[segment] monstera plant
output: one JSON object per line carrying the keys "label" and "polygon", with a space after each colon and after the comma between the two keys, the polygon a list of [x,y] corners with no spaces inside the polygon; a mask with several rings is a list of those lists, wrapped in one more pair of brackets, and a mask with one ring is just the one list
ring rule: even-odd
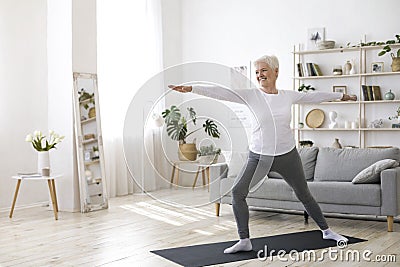
{"label": "monstera plant", "polygon": [[[217,126],[213,120],[207,119],[205,121],[201,126],[197,124],[197,115],[195,111],[192,107],[188,107],[186,116],[182,115],[181,111],[178,107],[173,105],[170,108],[161,113],[166,125],[166,130],[169,137],[173,140],[179,141],[179,159],[184,160],[195,160],[197,156],[196,144],[193,143],[189,144],[187,142],[187,138],[194,133],[204,129],[205,133],[210,136],[214,138],[220,138],[220,133]],[[198,127],[191,130],[187,130],[189,125],[193,125],[192,127]]]}

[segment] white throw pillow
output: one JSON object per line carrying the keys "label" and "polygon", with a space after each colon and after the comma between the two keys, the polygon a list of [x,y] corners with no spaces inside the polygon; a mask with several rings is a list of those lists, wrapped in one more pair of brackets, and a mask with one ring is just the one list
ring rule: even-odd
{"label": "white throw pillow", "polygon": [[396,167],[400,164],[395,160],[391,159],[386,159],[378,161],[377,162],[366,168],[360,172],[353,178],[352,182],[353,184],[370,183],[378,183],[380,180],[380,174],[383,170],[394,167]]}

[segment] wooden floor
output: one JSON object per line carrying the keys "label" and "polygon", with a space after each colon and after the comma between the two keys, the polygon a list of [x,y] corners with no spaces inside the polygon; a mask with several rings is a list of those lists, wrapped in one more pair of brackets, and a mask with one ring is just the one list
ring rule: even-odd
{"label": "wooden floor", "polygon": [[[157,249],[231,240],[237,239],[235,222],[229,205],[222,205],[221,217],[215,217],[213,204],[195,208],[180,208],[167,205],[145,195],[134,195],[110,199],[110,209],[85,214],[77,213],[60,212],[58,221],[54,221],[53,212],[46,207],[17,208],[12,219],[8,218],[8,212],[0,212],[0,266],[179,266],[148,251]],[[394,254],[398,263],[377,263],[333,261],[327,257],[323,262],[293,261],[282,262],[275,258],[264,262],[257,259],[226,264],[220,266],[348,266],[400,266],[400,224],[394,223],[394,232],[388,233],[384,222],[331,218],[327,218],[329,224],[332,229],[342,234],[368,239],[368,242],[349,245],[347,249],[363,251],[368,249],[373,252],[372,256]],[[314,221],[305,226],[302,215],[285,214],[261,211],[250,211],[250,222],[252,237],[257,237],[317,229]],[[192,191],[182,191],[174,189],[157,192],[154,196],[163,199],[168,197],[177,201],[200,200],[207,200],[207,191],[203,189]]]}

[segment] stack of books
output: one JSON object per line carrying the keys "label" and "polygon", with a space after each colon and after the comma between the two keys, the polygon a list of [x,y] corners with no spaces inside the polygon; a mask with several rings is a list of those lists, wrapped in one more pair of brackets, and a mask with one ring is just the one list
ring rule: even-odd
{"label": "stack of books", "polygon": [[374,85],[362,85],[362,92],[364,101],[371,101],[382,100],[381,92],[380,90],[380,86]]}
{"label": "stack of books", "polygon": [[323,74],[320,69],[318,65],[314,63],[297,63],[298,75],[300,77],[304,77],[319,76],[323,76]]}

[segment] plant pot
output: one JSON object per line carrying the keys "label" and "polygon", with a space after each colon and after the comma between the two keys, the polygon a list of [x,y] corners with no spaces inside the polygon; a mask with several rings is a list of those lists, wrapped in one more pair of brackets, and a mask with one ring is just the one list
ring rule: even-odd
{"label": "plant pot", "polygon": [[215,155],[211,155],[201,156],[199,158],[199,163],[202,164],[206,165],[215,164],[217,162],[218,158],[218,154],[213,154]]}
{"label": "plant pot", "polygon": [[178,155],[179,160],[186,161],[192,161],[196,160],[197,156],[197,151],[196,144],[179,144]]}
{"label": "plant pot", "polygon": [[391,68],[392,66],[392,71],[395,72],[400,71],[400,57],[395,57],[393,58],[392,59],[392,63]]}

